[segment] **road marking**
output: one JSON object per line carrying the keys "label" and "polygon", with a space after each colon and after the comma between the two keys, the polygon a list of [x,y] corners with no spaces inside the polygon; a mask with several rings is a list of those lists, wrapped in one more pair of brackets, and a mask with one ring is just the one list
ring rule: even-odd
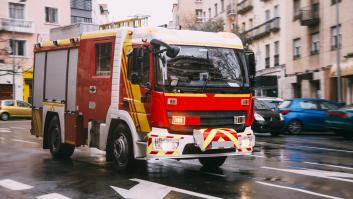
{"label": "road marking", "polygon": [[9,128],[13,129],[26,130],[28,128],[18,127],[11,127]]}
{"label": "road marking", "polygon": [[70,198],[69,198],[63,195],[56,193],[52,193],[48,194],[35,197],[38,199],[72,199]]}
{"label": "road marking", "polygon": [[185,190],[156,183],[143,180],[134,178],[129,180],[138,182],[138,184],[128,190],[120,188],[113,186],[109,186],[117,192],[123,197],[125,198],[136,199],[140,198],[143,196],[144,199],[161,199],[168,195],[171,191],[173,191],[186,194],[193,196],[209,199],[220,199],[217,197],[215,197],[190,191]]}
{"label": "road marking", "polygon": [[300,146],[303,148],[318,149],[322,150],[335,151],[342,152],[353,153],[353,151],[349,150],[334,149],[328,148],[315,147],[305,146]]}
{"label": "road marking", "polygon": [[14,139],[12,139],[12,141],[24,143],[32,144],[39,145],[39,143],[35,142],[28,141],[24,140]]}
{"label": "road marking", "polygon": [[270,167],[263,166],[265,167],[261,167],[261,168],[279,171],[294,173],[304,175],[310,176],[323,178],[336,180],[340,181],[349,182],[353,183],[353,180],[347,178],[351,178],[353,179],[353,174],[349,173],[337,172],[321,170],[307,169],[282,169]]}
{"label": "road marking", "polygon": [[257,155],[252,154],[248,156],[263,158],[267,158],[265,156]]}
{"label": "road marking", "polygon": [[225,175],[223,174],[219,174],[205,171],[199,171],[199,172],[204,174],[216,176],[221,177],[225,177]]}
{"label": "road marking", "polygon": [[0,133],[9,133],[12,131],[8,128],[0,128]]}
{"label": "road marking", "polygon": [[255,182],[263,185],[275,187],[280,188],[292,190],[301,192],[322,197],[334,199],[343,199],[343,198],[327,195],[314,192],[302,189],[290,187],[279,185],[277,185],[269,183],[258,181]]}
{"label": "road marking", "polygon": [[340,166],[328,164],[324,164],[311,162],[305,162],[303,163],[315,165],[326,166],[338,168],[345,169],[353,170],[353,168],[351,167]]}
{"label": "road marking", "polygon": [[22,183],[9,179],[3,179],[5,180],[0,180],[0,186],[1,186],[8,189],[13,190],[25,190],[33,188],[34,187],[23,183]]}

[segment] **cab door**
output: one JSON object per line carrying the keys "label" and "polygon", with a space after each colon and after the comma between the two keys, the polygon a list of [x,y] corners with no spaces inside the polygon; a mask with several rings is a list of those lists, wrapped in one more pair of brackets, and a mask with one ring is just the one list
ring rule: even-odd
{"label": "cab door", "polygon": [[139,132],[151,132],[150,122],[151,102],[151,85],[152,79],[151,74],[152,66],[151,62],[152,58],[152,54],[149,48],[141,46],[137,46],[132,49],[127,56],[127,71],[126,75],[127,77],[124,83],[124,87],[123,91],[121,109],[127,110],[131,115]]}
{"label": "cab door", "polygon": [[108,110],[111,103],[112,77],[112,73],[114,49],[115,37],[106,37],[104,38],[98,38],[81,40],[80,45],[77,90],[77,99],[78,111],[83,113],[84,119],[84,127],[87,127],[87,125],[90,120],[101,121],[105,121]]}
{"label": "cab door", "polygon": [[29,104],[25,102],[21,101],[17,101],[18,116],[23,117],[30,117],[32,112],[32,110]]}

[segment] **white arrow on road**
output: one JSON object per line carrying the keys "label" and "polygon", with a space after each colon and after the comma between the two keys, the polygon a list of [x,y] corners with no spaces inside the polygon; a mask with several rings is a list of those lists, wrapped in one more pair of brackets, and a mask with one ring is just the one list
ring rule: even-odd
{"label": "white arrow on road", "polygon": [[[337,172],[321,170],[307,169],[282,169],[270,167],[261,167],[261,168],[273,170],[281,171],[299,174],[310,176],[318,177],[323,178],[336,180],[341,181],[349,182],[353,183],[353,174],[349,173]],[[347,179],[347,178],[351,178],[352,179]]]}
{"label": "white arrow on road", "polygon": [[156,183],[143,180],[134,178],[129,180],[133,181],[138,182],[138,184],[128,190],[120,188],[113,186],[109,186],[121,195],[122,197],[131,199],[135,199],[143,197],[145,199],[161,199],[168,195],[171,191],[173,191],[186,194],[193,196],[209,199],[220,199],[217,197],[215,197],[190,191],[185,190]]}

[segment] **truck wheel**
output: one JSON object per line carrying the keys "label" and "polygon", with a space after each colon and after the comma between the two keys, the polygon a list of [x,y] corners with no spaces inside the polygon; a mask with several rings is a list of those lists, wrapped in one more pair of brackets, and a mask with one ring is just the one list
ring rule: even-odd
{"label": "truck wheel", "polygon": [[133,154],[132,138],[131,138],[129,129],[124,125],[123,124],[119,124],[115,129],[113,132],[109,137],[107,148],[107,161],[111,160],[114,162],[115,166],[118,171],[125,170],[129,168],[132,166],[134,161]]}
{"label": "truck wheel", "polygon": [[208,158],[199,158],[199,161],[204,167],[209,168],[216,168],[220,167],[224,163],[227,158],[228,157],[212,157]]}
{"label": "truck wheel", "polygon": [[72,153],[73,154],[75,147],[74,145],[66,144],[62,143],[61,138],[61,132],[60,123],[58,117],[54,116],[50,122],[49,127],[49,136],[50,151],[53,158],[58,159],[63,159],[71,157]]}
{"label": "truck wheel", "polygon": [[290,134],[298,135],[299,134],[302,132],[303,126],[301,122],[297,120],[293,120],[289,122],[287,129]]}
{"label": "truck wheel", "polygon": [[3,113],[0,115],[0,119],[4,121],[7,121],[9,118],[9,114],[7,113]]}

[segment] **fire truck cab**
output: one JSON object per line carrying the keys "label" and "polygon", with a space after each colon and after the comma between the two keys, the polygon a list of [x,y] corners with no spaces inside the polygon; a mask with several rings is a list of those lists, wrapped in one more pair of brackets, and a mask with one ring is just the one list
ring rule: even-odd
{"label": "fire truck cab", "polygon": [[163,28],[120,28],[115,29],[83,33],[77,38],[73,38],[39,43],[35,45],[34,68],[32,134],[43,137],[43,149],[49,149],[54,158],[67,158],[73,154],[75,147],[86,145],[106,151],[106,161],[113,161],[119,170],[125,169],[139,160],[160,159],[170,158],[175,159],[185,159],[198,158],[205,167],[217,167],[222,165],[228,156],[252,154],[255,138],[251,126],[254,119],[253,114],[252,86],[255,73],[254,54],[245,50],[240,39],[232,33],[213,33],[184,30],[171,30]]}

